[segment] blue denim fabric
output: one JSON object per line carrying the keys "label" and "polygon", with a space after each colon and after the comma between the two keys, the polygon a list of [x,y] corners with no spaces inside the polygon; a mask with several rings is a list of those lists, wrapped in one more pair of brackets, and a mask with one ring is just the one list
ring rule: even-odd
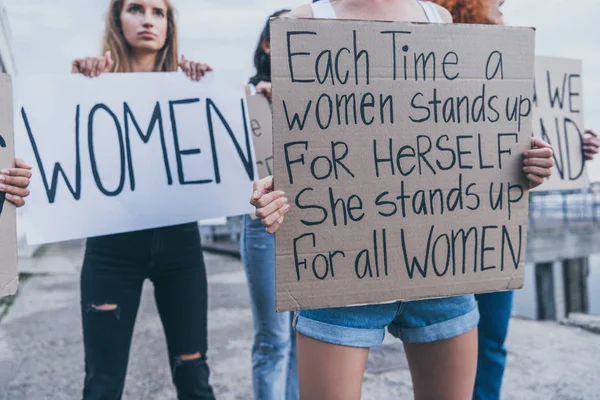
{"label": "blue denim fabric", "polygon": [[454,297],[351,307],[308,310],[302,310],[297,313],[296,331],[317,340],[345,346],[358,347],[372,347],[380,345],[383,340],[386,326],[391,334],[406,342],[413,343],[431,342],[455,337],[471,330],[477,326],[479,319],[479,315],[473,294]]}
{"label": "blue denim fabric", "polygon": [[473,400],[499,400],[503,376],[506,364],[506,349],[504,344],[507,336],[512,307],[513,297],[513,291],[507,291],[475,295],[481,316],[479,324],[478,336],[479,342],[477,373]]}
{"label": "blue denim fabric", "polygon": [[299,398],[296,363],[296,354],[295,335],[292,325],[292,317],[290,313],[276,313],[275,284],[275,261],[274,236],[267,233],[259,218],[253,221],[249,216],[245,216],[243,223],[241,243],[242,260],[246,272],[250,295],[254,326],[254,341],[252,349],[253,380],[254,400],[295,400]]}

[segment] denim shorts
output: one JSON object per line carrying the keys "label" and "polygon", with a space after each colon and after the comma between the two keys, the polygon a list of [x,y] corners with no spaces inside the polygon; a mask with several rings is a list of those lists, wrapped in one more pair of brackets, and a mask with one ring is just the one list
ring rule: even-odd
{"label": "denim shorts", "polygon": [[474,295],[461,296],[371,305],[298,311],[295,316],[295,324],[297,332],[303,335],[323,342],[352,347],[372,347],[380,345],[383,341],[386,327],[392,335],[408,343],[424,343],[447,339],[458,336],[471,330],[477,326],[479,321],[479,313]]}

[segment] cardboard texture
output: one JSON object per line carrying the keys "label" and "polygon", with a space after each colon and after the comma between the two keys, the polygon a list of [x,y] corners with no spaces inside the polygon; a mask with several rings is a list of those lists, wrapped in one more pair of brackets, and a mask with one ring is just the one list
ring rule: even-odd
{"label": "cardboard texture", "polygon": [[[4,192],[0,192],[0,297],[13,295],[17,292],[18,286],[17,252],[16,209],[14,205],[6,200]],[[14,137],[13,132],[12,93],[12,85],[10,76],[5,74],[0,74],[0,169],[13,167],[14,163]]]}
{"label": "cardboard texture", "polygon": [[254,210],[248,201],[252,191],[252,182],[257,178],[251,130],[247,119],[244,86],[235,76],[225,73],[212,73],[195,83],[180,72],[155,74],[106,74],[92,80],[76,75],[59,75],[21,76],[15,84],[18,97],[15,126],[19,155],[32,163],[34,167],[28,211],[24,218],[28,244],[39,244],[188,223],[206,219],[246,214]]}
{"label": "cardboard texture", "polygon": [[524,28],[463,25],[419,24],[339,20],[277,19],[271,21],[273,106],[274,174],[276,190],[284,190],[292,206],[276,236],[277,309],[281,311],[377,303],[522,288],[528,217],[528,184],[522,170],[522,152],[530,147],[534,65],[534,29]]}
{"label": "cardboard texture", "polygon": [[584,124],[582,89],[582,64],[581,60],[545,57],[538,56],[535,60],[535,79],[533,133],[553,145],[555,166],[551,177],[534,191],[565,190],[580,189],[589,187],[589,181],[582,147],[585,129]]}
{"label": "cardboard texture", "polygon": [[256,158],[257,170],[260,178],[264,178],[273,174],[272,135],[272,116],[271,105],[268,99],[262,94],[252,95],[247,97],[247,103],[250,122],[250,126],[253,136],[253,140]]}

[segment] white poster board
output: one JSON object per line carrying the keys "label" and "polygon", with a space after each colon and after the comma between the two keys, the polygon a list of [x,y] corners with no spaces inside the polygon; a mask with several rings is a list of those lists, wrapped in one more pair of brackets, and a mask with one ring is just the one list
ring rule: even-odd
{"label": "white poster board", "polygon": [[584,121],[582,91],[582,61],[578,60],[537,56],[535,60],[535,83],[533,132],[535,137],[540,137],[553,146],[554,167],[550,178],[535,190],[537,191],[584,189],[590,185],[582,146],[585,132]]}
{"label": "white poster board", "polygon": [[234,77],[223,74],[211,73],[200,82],[193,82],[181,73],[157,73],[153,74],[106,74],[94,79],[73,75],[22,76],[16,81],[15,131],[19,155],[35,166],[25,220],[28,244],[40,244],[166,226],[212,218],[250,213],[252,209],[248,202],[256,172],[251,132],[247,121],[244,86]]}

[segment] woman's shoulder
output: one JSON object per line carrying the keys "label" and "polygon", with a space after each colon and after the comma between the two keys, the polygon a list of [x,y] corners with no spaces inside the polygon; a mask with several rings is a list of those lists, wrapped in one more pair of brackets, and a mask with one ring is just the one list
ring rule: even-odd
{"label": "woman's shoulder", "polygon": [[285,15],[285,17],[294,18],[313,18],[313,14],[311,5],[309,4],[305,4],[296,8],[289,13]]}
{"label": "woman's shoulder", "polygon": [[453,19],[452,15],[449,10],[438,4],[436,2],[427,0],[436,10],[444,23],[453,23]]}

